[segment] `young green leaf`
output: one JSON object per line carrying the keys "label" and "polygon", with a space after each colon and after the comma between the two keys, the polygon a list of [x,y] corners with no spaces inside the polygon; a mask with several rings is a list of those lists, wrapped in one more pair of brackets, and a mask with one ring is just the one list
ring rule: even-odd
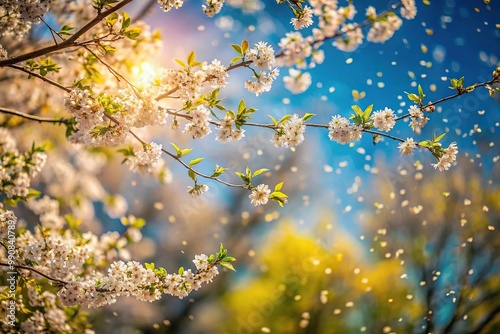
{"label": "young green leaf", "polygon": [[197,158],[190,161],[189,164],[191,166],[193,166],[201,162],[204,158],[199,157],[201,158]]}

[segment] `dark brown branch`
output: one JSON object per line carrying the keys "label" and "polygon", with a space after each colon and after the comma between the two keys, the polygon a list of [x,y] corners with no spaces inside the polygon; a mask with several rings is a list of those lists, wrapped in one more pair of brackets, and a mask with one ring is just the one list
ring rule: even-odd
{"label": "dark brown branch", "polygon": [[[23,269],[31,271],[50,280],[55,282],[62,286],[68,284],[69,282],[59,279],[51,277],[48,275],[43,273],[38,270],[28,266],[20,265],[11,265],[14,267],[18,269]],[[0,266],[9,267],[11,267],[12,266],[6,263],[0,262]]]}
{"label": "dark brown branch", "polygon": [[54,81],[43,76],[35,72],[33,72],[21,66],[17,65],[6,65],[6,66],[14,69],[19,70],[28,74],[31,76],[36,77],[42,80],[47,83],[52,85],[63,90],[67,92],[71,91],[72,90],[68,88],[63,86],[55,81]]}
{"label": "dark brown branch", "polygon": [[66,40],[58,44],[54,44],[40,49],[3,60],[0,60],[0,67],[4,67],[35,58],[63,49],[74,46],[77,46],[77,39],[91,29],[103,19],[112,13],[117,11],[134,0],[124,0],[111,8],[98,14],[95,18],[90,21],[76,32],[70,37]]}

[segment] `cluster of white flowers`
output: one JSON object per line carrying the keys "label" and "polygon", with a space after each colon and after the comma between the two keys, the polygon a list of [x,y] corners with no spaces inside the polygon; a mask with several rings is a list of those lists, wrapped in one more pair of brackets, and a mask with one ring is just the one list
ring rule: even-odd
{"label": "cluster of white flowers", "polygon": [[[116,146],[124,143],[128,135],[128,132],[131,127],[143,127],[148,125],[165,124],[167,113],[157,105],[158,103],[150,92],[145,91],[139,97],[127,90],[122,89],[117,92],[116,96],[102,93],[95,99],[91,99],[89,91],[76,88],[70,92],[68,97],[64,99],[65,107],[75,118],[78,124],[78,131],[70,137],[71,141],[75,143],[82,143],[89,146]],[[106,117],[114,122],[105,121]]]}
{"label": "cluster of white flowers", "polygon": [[216,140],[223,142],[230,141],[238,141],[244,137],[245,129],[235,129],[235,121],[231,116],[226,116],[219,122],[219,132],[216,138]]}
{"label": "cluster of white flowers", "polygon": [[262,70],[271,70],[276,62],[273,48],[265,42],[258,42],[254,47],[246,51],[245,57],[249,60],[251,60],[256,67]]}
{"label": "cluster of white flowers", "polygon": [[415,0],[403,0],[401,1],[403,6],[400,12],[402,17],[403,17],[408,20],[412,19],[416,16],[417,12],[417,9],[415,4]]}
{"label": "cluster of white flowers", "polygon": [[208,17],[212,17],[220,12],[224,4],[225,0],[206,0],[206,5],[202,5],[202,8],[204,12]]}
{"label": "cluster of white flowers", "polygon": [[208,83],[212,88],[216,88],[225,87],[227,83],[226,78],[229,76],[227,72],[227,68],[223,65],[222,65],[220,61],[214,58],[210,64],[204,63],[202,67],[203,71],[205,71],[207,78],[206,78]]}
{"label": "cluster of white flowers", "polygon": [[197,268],[196,274],[190,270],[184,270],[180,273],[163,275],[145,267],[134,261],[125,262],[119,261],[112,263],[109,268],[107,277],[98,274],[94,277],[85,279],[79,277],[65,285],[58,293],[63,305],[74,305],[79,304],[91,308],[114,303],[119,296],[132,296],[143,301],[152,301],[160,299],[163,294],[168,294],[182,299],[191,292],[199,289],[203,283],[212,282],[213,278],[219,274],[216,266],[208,262],[208,257],[204,254],[196,256],[194,262]]}
{"label": "cluster of white flowers", "polygon": [[169,11],[173,8],[179,9],[184,3],[182,0],[157,0],[158,3],[164,12],[168,12]]}
{"label": "cluster of white flowers", "polygon": [[183,99],[188,100],[195,101],[203,92],[204,83],[207,78],[207,73],[201,69],[190,68],[189,70],[183,70],[165,69],[161,74],[161,85],[166,90],[176,89],[176,95]]}
{"label": "cluster of white flowers", "polygon": [[376,129],[387,132],[391,130],[394,126],[396,122],[396,118],[392,109],[386,107],[384,110],[375,111],[372,115],[371,117],[373,121],[373,125]]}
{"label": "cluster of white flowers", "polygon": [[400,154],[404,155],[408,155],[412,153],[417,146],[417,143],[412,139],[414,138],[407,138],[406,141],[402,142],[398,145],[399,151],[400,149]]}
{"label": "cluster of white flowers", "polygon": [[363,36],[361,28],[357,27],[353,24],[347,24],[342,27],[341,31],[345,33],[341,36],[336,38],[333,44],[335,46],[340,50],[343,51],[351,52],[357,49],[358,46],[362,44]]}
{"label": "cluster of white flowers", "polygon": [[257,76],[255,81],[249,80],[246,81],[244,87],[250,92],[255,94],[258,96],[263,93],[271,90],[272,84],[279,75],[279,70],[280,69],[276,68],[270,71],[261,71]]}
{"label": "cluster of white flowers", "polygon": [[271,141],[277,147],[299,146],[304,140],[304,134],[306,127],[303,119],[296,114],[279,126],[279,128],[274,135]]}
{"label": "cluster of white flowers", "polygon": [[32,212],[39,216],[42,226],[53,229],[58,229],[62,228],[64,224],[64,219],[60,215],[60,209],[58,201],[50,198],[49,196],[45,195],[44,197],[38,200],[32,198],[28,199],[27,205]]}
{"label": "cluster of white flowers", "polygon": [[32,26],[39,23],[41,18],[48,10],[53,0],[26,0],[22,1],[12,0],[4,0],[0,5],[0,36],[11,35],[21,38],[26,32],[30,30]]}
{"label": "cluster of white flowers", "polygon": [[299,94],[302,93],[308,89],[312,82],[311,74],[307,72],[302,73],[301,71],[296,69],[290,68],[288,76],[284,76],[283,80],[286,88],[291,92],[295,94]]}
{"label": "cluster of white flowers", "polygon": [[362,134],[362,127],[354,124],[350,122],[347,118],[337,115],[332,117],[332,119],[329,123],[329,136],[330,140],[343,144],[357,141],[361,138]]}
{"label": "cluster of white flowers", "polygon": [[0,190],[10,198],[15,197],[26,197],[28,194],[31,180],[39,174],[46,162],[48,156],[42,151],[37,149],[33,149],[22,154],[18,152],[15,140],[7,129],[0,127]]}
{"label": "cluster of white flowers", "polygon": [[452,142],[447,149],[441,149],[444,151],[436,164],[432,164],[432,166],[440,171],[444,171],[449,169],[454,161],[456,160],[456,156],[458,152],[458,148],[455,142]]}
{"label": "cluster of white flowers", "polygon": [[249,196],[250,200],[251,198],[251,203],[255,205],[255,206],[264,205],[268,203],[269,197],[271,191],[268,186],[269,185],[261,184],[254,188],[253,188],[251,193]]}
{"label": "cluster of white flowers", "polygon": [[402,20],[398,16],[393,14],[394,15],[389,15],[382,20],[378,20],[372,24],[367,36],[367,40],[373,42],[382,43],[390,39],[394,34],[400,28],[402,24]]}
{"label": "cluster of white flowers", "polygon": [[33,263],[35,268],[47,273],[50,273],[51,277],[66,280],[82,274],[83,270],[82,264],[92,255],[92,248],[88,245],[79,245],[77,239],[68,232],[61,235],[54,233],[45,233],[37,229],[35,235],[28,231],[19,236],[17,241],[19,246],[19,258],[28,260]]}
{"label": "cluster of white flowers", "polygon": [[427,124],[428,118],[424,114],[420,107],[416,105],[413,105],[409,107],[408,111],[410,115],[411,119],[410,126],[412,130],[419,134],[420,133],[422,128]]}
{"label": "cluster of white flowers", "polygon": [[210,133],[211,133],[210,125],[211,117],[210,111],[203,105],[198,105],[197,107],[189,112],[191,119],[185,126],[184,132],[188,133],[195,139],[202,138]]}
{"label": "cluster of white flowers", "polygon": [[300,32],[290,32],[285,35],[285,37],[281,38],[279,44],[278,44],[282,51],[282,56],[277,59],[278,66],[291,66],[295,64],[299,64],[304,63],[304,60],[312,54],[312,47],[308,40],[305,39]]}
{"label": "cluster of white flowers", "polygon": [[[49,291],[45,291],[41,294],[32,286],[28,284],[28,300],[30,305],[36,307],[43,307],[43,312],[37,310],[31,314],[27,320],[21,324],[21,329],[26,333],[32,334],[39,333],[43,333],[47,327],[56,332],[73,333],[72,328],[67,323],[66,315],[63,310],[58,307],[57,302],[57,296]],[[93,333],[92,331],[84,333],[86,334]]]}
{"label": "cluster of white flowers", "polygon": [[7,238],[9,229],[9,221],[17,221],[17,217],[15,216],[14,212],[10,210],[6,210],[3,206],[3,203],[0,203],[0,240],[3,241]]}
{"label": "cluster of white flowers", "polygon": [[207,185],[203,184],[195,184],[195,186],[188,186],[188,193],[194,198],[196,198],[200,196],[209,190],[209,188]]}
{"label": "cluster of white flowers", "polygon": [[313,14],[313,12],[311,8],[307,6],[306,6],[300,11],[298,11],[297,16],[291,19],[291,23],[294,27],[295,30],[299,30],[310,26],[313,22],[312,18]]}
{"label": "cluster of white flowers", "polygon": [[143,174],[151,174],[157,167],[162,154],[162,145],[153,142],[150,144],[143,145],[142,150],[135,152],[134,156],[128,157],[126,162],[132,172],[137,172]]}

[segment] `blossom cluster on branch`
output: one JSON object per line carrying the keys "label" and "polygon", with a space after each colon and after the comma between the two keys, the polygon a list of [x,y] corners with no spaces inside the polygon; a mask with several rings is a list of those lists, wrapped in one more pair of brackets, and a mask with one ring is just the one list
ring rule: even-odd
{"label": "blossom cluster on branch", "polygon": [[[400,154],[407,155],[418,149],[429,151],[436,160],[434,167],[440,171],[448,170],[455,162],[458,152],[457,144],[453,141],[446,149],[441,142],[445,134],[435,134],[432,139],[416,140],[411,136],[420,134],[438,104],[485,87],[493,98],[500,78],[500,68],[495,69],[490,80],[465,86],[464,78],[450,80],[452,95],[430,102],[419,84],[417,92],[405,94],[412,104],[401,116],[389,106],[353,106],[349,115],[333,115],[327,124],[312,124],[313,113],[283,115],[279,120],[269,115],[271,123],[255,123],[251,121],[259,111],[238,96],[239,103],[233,107],[225,96],[230,74],[234,71],[244,71],[249,75],[239,85],[258,97],[271,91],[284,66],[289,72],[283,78],[285,87],[295,94],[304,93],[312,85],[312,76],[306,70],[324,63],[325,55],[322,46],[329,40],[340,51],[353,52],[365,41],[382,43],[393,37],[405,20],[413,19],[417,12],[414,0],[401,0],[380,13],[372,5],[362,12],[350,1],[343,7],[333,0],[289,0],[277,0],[280,8],[291,11],[290,28],[294,30],[285,34],[275,46],[264,40],[251,45],[246,39],[223,49],[235,53],[231,61],[225,65],[220,59],[198,60],[194,50],[183,59],[175,59],[176,67],[147,71],[147,62],[161,48],[161,36],[141,20],[133,20],[122,8],[134,0],[81,0],[69,1],[31,0],[26,2],[4,1],[0,6],[0,78],[8,87],[2,94],[0,113],[7,115],[0,129],[0,208],[1,266],[8,267],[9,237],[4,231],[17,223],[14,266],[21,276],[19,287],[27,292],[16,300],[16,310],[23,315],[15,319],[17,328],[34,334],[48,329],[58,332],[88,332],[83,315],[69,325],[63,321],[70,318],[72,306],[96,307],[113,303],[120,296],[132,296],[145,301],[157,300],[165,293],[182,299],[205,283],[210,283],[219,272],[217,265],[233,270],[232,261],[223,245],[215,255],[196,255],[194,261],[196,271],[180,269],[174,273],[132,260],[127,245],[141,241],[144,220],[126,214],[128,205],[123,195],[108,194],[97,175],[111,153],[98,149],[111,148],[123,156],[123,163],[133,172],[154,175],[163,181],[172,179],[164,158],[170,159],[182,166],[193,183],[186,191],[195,198],[210,190],[203,180],[247,191],[249,205],[260,206],[273,201],[282,206],[289,200],[282,181],[273,186],[255,181],[267,168],[231,170],[222,163],[213,166],[213,173],[200,172],[198,164],[207,163],[190,148],[162,144],[148,135],[146,128],[170,124],[169,132],[179,131],[194,139],[201,139],[216,131],[215,140],[221,143],[243,140],[249,127],[259,127],[272,133],[271,146],[293,149],[305,141],[307,128],[321,128],[331,140],[340,144],[349,144],[359,141],[363,135],[372,136],[374,144],[385,139],[397,142]],[[26,121],[57,124],[66,128],[65,136],[72,145],[60,152],[35,144],[21,152],[12,133]],[[100,235],[82,228],[92,226],[96,219],[92,202],[101,202],[105,213],[114,218],[121,218],[126,232],[105,232]],[[200,9],[210,18],[224,10],[224,0],[206,0]],[[17,219],[11,207],[23,200],[35,222]],[[30,29],[38,23],[53,40],[31,41]],[[182,0],[156,0],[164,12],[183,7]],[[413,133],[404,139],[393,135],[398,124],[406,122]],[[47,193],[42,196],[30,187],[37,174]],[[60,141],[55,131],[38,141],[51,143]],[[1,297],[1,309],[4,314],[11,300]],[[41,293],[37,287],[40,282],[47,291]],[[25,311],[24,299],[32,311]],[[6,325],[2,330],[8,332],[13,329]],[[9,122],[21,116],[22,122]]]}

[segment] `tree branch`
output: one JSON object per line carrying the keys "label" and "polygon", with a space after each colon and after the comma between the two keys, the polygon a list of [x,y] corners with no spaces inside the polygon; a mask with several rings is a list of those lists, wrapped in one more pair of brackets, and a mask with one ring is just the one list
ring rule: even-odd
{"label": "tree branch", "polygon": [[[31,271],[37,274],[57,283],[62,286],[67,284],[70,282],[65,281],[60,279],[54,278],[46,274],[45,274],[38,270],[28,266],[20,265],[15,265],[11,265],[14,267],[19,269],[23,269]],[[8,267],[12,267],[10,265],[6,263],[0,262],[0,266]]]}
{"label": "tree branch", "polygon": [[77,39],[91,29],[103,19],[112,13],[117,11],[134,0],[124,0],[111,8],[98,14],[95,18],[90,21],[76,32],[70,37],[64,41],[58,44],[54,44],[40,49],[3,60],[0,60],[0,67],[4,67],[35,58],[63,49],[73,46],[77,46],[78,43],[76,43]]}
{"label": "tree branch", "polygon": [[40,122],[61,124],[66,124],[70,121],[67,119],[56,119],[40,116],[27,114],[13,109],[2,107],[0,107],[0,112],[6,114],[8,114],[24,118],[26,119]]}
{"label": "tree branch", "polygon": [[47,83],[67,92],[68,92],[72,90],[68,88],[63,86],[55,81],[54,81],[43,76],[35,72],[33,72],[21,66],[17,65],[6,65],[6,67],[9,67],[14,69],[19,70],[28,74],[31,76],[37,77]]}

